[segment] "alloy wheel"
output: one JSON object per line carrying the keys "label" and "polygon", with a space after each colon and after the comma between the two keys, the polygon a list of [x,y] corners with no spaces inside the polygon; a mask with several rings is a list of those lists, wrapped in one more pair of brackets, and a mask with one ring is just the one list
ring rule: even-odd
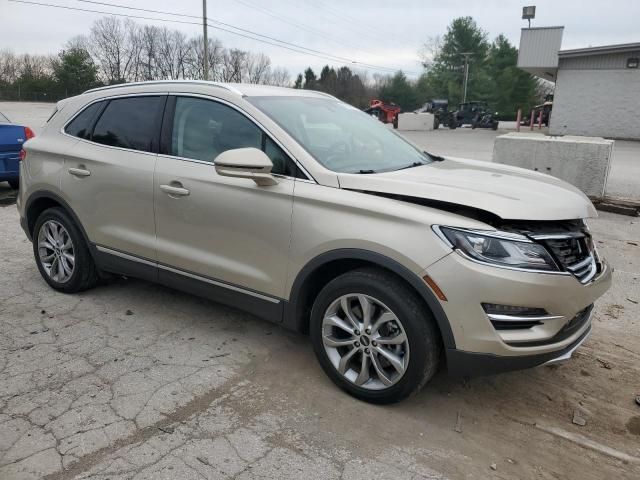
{"label": "alloy wheel", "polygon": [[407,335],[399,318],[382,302],[368,295],[352,293],[339,297],[327,308],[322,321],[322,341],[326,353],[337,372],[346,379],[359,387],[371,390],[380,390],[388,388],[397,383],[405,373],[409,360],[409,345]]}
{"label": "alloy wheel", "polygon": [[54,220],[47,220],[40,228],[38,235],[38,254],[40,262],[47,275],[56,282],[61,283],[66,283],[72,276],[75,266],[75,255],[73,243],[69,234],[62,224]]}

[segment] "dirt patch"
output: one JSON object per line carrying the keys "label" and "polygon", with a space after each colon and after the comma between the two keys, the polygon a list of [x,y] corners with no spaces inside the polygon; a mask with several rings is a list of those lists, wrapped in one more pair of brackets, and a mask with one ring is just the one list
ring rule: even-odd
{"label": "dirt patch", "polygon": [[635,416],[630,418],[626,425],[627,430],[631,433],[635,435],[640,435],[640,416]]}

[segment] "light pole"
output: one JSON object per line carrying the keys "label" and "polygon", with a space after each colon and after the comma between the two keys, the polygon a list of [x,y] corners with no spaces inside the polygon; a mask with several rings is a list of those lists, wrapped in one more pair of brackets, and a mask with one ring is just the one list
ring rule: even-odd
{"label": "light pole", "polygon": [[204,51],[204,60],[203,64],[204,70],[204,80],[208,80],[208,71],[209,67],[208,62],[208,43],[207,20],[206,0],[203,0],[203,29]]}
{"label": "light pole", "polygon": [[464,74],[463,97],[463,103],[466,103],[467,93],[468,74],[469,68],[469,57],[474,54],[472,53],[474,52],[464,52],[460,54],[465,57],[464,58]]}

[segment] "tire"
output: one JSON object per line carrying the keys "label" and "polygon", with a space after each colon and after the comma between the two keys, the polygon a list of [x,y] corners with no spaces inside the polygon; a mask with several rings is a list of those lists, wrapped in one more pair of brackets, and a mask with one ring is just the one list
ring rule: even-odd
{"label": "tire", "polygon": [[[56,207],[48,209],[41,213],[36,222],[33,235],[33,248],[35,260],[41,275],[48,284],[56,290],[66,293],[74,293],[83,291],[95,286],[98,280],[98,272],[85,240],[78,227],[66,212],[62,208]],[[51,238],[55,240],[61,239],[59,244],[72,245],[70,250],[63,247],[55,249],[46,247],[42,240],[51,247]],[[57,229],[59,236],[52,235],[51,230],[52,226]],[[49,257],[54,259],[47,265],[43,259]],[[62,264],[63,274],[59,274],[59,264]],[[69,255],[73,255],[73,262],[69,260]],[[58,262],[54,263],[57,255]],[[71,264],[71,270],[67,269]]]}
{"label": "tire", "polygon": [[[441,349],[440,334],[432,315],[415,292],[394,275],[379,269],[365,268],[345,273],[328,283],[319,294],[314,303],[311,314],[310,335],[315,353],[324,371],[335,384],[356,398],[372,403],[383,404],[398,402],[419,391],[437,371]],[[346,304],[354,307],[351,313],[356,319],[360,328],[364,328],[361,303],[363,297],[371,306],[373,331],[355,331],[355,336],[342,329],[349,318],[345,313],[342,301],[346,298]],[[393,353],[395,362],[401,359],[401,371],[380,352]],[[382,345],[382,339],[390,340],[405,339],[401,345]],[[364,380],[359,381],[365,354],[369,374],[362,375]],[[390,320],[378,322],[385,308],[391,313]],[[333,325],[336,317],[340,320],[344,319],[339,328]],[[344,374],[338,370],[346,356]],[[349,343],[334,349],[335,341]]]}
{"label": "tire", "polygon": [[455,129],[457,128],[457,124],[456,120],[451,119],[449,123],[449,128],[451,129]]}
{"label": "tire", "polygon": [[492,125],[492,130],[496,131],[498,129],[499,123],[498,121],[494,121]]}
{"label": "tire", "polygon": [[19,180],[17,179],[15,180],[9,180],[8,183],[11,188],[15,190],[18,190],[19,188]]}

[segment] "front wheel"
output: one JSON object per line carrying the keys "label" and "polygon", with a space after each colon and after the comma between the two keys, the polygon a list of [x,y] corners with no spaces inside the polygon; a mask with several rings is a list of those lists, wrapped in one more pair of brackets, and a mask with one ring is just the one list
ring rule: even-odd
{"label": "front wheel", "polygon": [[64,210],[56,207],[45,210],[37,219],[33,234],[33,251],[38,268],[43,278],[52,288],[65,293],[73,293],[85,290],[95,285],[98,280],[98,273],[85,240],[79,229]]}
{"label": "front wheel", "polygon": [[338,386],[357,398],[374,403],[391,403],[399,401],[418,391],[436,372],[440,355],[440,336],[432,316],[417,295],[397,277],[381,270],[373,269],[360,269],[346,273],[329,282],[318,295],[312,310],[310,332],[315,353],[324,371]]}

